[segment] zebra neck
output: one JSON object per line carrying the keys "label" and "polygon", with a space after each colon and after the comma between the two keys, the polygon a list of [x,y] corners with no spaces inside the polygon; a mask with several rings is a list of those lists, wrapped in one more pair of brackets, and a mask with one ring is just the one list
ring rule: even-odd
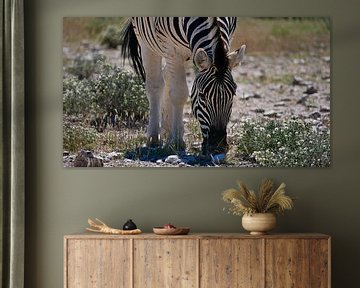
{"label": "zebra neck", "polygon": [[224,17],[183,17],[183,27],[193,56],[197,49],[201,48],[205,50],[212,61],[214,62],[216,53],[217,46],[218,44],[224,47],[225,51],[227,52],[229,48],[229,40],[235,28],[236,23],[236,19]]}
{"label": "zebra neck", "polygon": [[212,61],[214,60],[215,49],[214,48],[219,40],[218,26],[216,24],[213,17],[184,17],[184,30],[191,50],[193,55],[197,50],[197,49],[201,48],[205,50]]}

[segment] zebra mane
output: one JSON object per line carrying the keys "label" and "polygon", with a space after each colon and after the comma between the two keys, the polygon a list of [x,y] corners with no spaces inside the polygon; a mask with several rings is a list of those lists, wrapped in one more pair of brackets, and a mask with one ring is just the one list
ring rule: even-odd
{"label": "zebra mane", "polygon": [[214,64],[218,71],[217,76],[221,79],[223,78],[229,66],[229,60],[222,36],[220,26],[217,17],[214,17],[214,23],[217,30],[216,31],[216,35],[217,39],[216,46],[214,50]]}

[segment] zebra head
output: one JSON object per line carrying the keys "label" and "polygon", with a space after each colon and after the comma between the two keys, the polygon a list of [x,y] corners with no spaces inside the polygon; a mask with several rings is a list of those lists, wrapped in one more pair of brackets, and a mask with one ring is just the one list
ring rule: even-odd
{"label": "zebra head", "polygon": [[229,121],[231,113],[233,100],[237,86],[231,74],[231,69],[239,64],[243,59],[246,47],[244,44],[240,49],[226,55],[225,61],[217,61],[215,53],[214,62],[204,49],[199,48],[194,55],[194,62],[199,71],[195,77],[191,93],[192,109],[194,115],[199,121],[203,137],[202,150],[203,154],[214,153],[222,153],[227,152],[228,148],[227,139],[227,125]]}

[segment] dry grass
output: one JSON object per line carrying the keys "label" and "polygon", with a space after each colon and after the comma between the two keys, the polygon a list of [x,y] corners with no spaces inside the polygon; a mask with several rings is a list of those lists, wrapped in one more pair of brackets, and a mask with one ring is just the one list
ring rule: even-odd
{"label": "dry grass", "polygon": [[238,189],[233,188],[225,190],[222,195],[224,201],[231,204],[229,212],[235,215],[249,215],[257,213],[266,213],[283,214],[287,210],[291,210],[294,205],[293,199],[285,194],[285,189],[286,185],[282,182],[276,190],[273,190],[273,181],[269,179],[264,179],[262,182],[258,193],[248,189],[246,185],[242,181],[238,181]]}
{"label": "dry grass", "polygon": [[63,22],[63,46],[70,46],[78,43],[82,41],[87,41],[94,42],[98,41],[100,35],[109,25],[122,26],[125,19],[122,17],[64,17]]}
{"label": "dry grass", "polygon": [[[319,49],[330,50],[330,34],[329,23],[322,18],[285,19],[281,18],[239,18],[236,32],[235,33],[233,44],[234,49],[239,48],[242,44],[246,43],[247,47],[247,54],[258,53],[263,53],[270,54],[284,51],[289,52],[296,52],[307,51],[310,49]],[[125,19],[120,17],[65,17],[63,23],[63,35],[64,45],[71,45],[78,43],[82,40],[86,40],[92,42],[96,42],[101,32],[105,30],[108,25],[114,25],[119,26],[123,25]]]}
{"label": "dry grass", "polygon": [[99,135],[99,139],[96,143],[95,151],[103,151],[107,152],[118,151],[125,152],[129,151],[133,151],[141,147],[145,144],[147,140],[145,130],[144,128],[136,129],[123,128],[118,130],[108,129],[106,132]]}
{"label": "dry grass", "polygon": [[281,52],[293,52],[311,51],[311,49],[317,49],[330,50],[330,31],[328,26],[328,22],[321,18],[313,18],[298,20],[299,19],[263,18],[238,18],[237,28],[232,45],[235,49],[239,48],[244,42],[247,46],[247,54],[258,54],[260,53],[269,54]]}

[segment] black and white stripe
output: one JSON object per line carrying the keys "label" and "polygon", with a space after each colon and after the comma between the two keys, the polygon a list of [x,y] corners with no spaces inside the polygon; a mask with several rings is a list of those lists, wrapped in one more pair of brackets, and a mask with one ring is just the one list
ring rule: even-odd
{"label": "black and white stripe", "polygon": [[[178,53],[183,54],[184,61],[194,57],[195,53],[200,49],[204,50],[211,61],[211,65],[205,69],[197,73],[194,82],[191,92],[192,109],[195,116],[199,121],[203,134],[205,144],[213,145],[217,145],[219,141],[223,141],[222,137],[226,137],[226,127],[230,117],[233,99],[236,89],[236,85],[230,71],[228,55],[231,39],[236,27],[236,17],[134,17],[131,24],[137,37],[150,49],[166,59],[169,47],[177,49]],[[141,59],[135,58],[140,55],[135,55],[128,52],[132,58],[136,71],[141,71]]]}

